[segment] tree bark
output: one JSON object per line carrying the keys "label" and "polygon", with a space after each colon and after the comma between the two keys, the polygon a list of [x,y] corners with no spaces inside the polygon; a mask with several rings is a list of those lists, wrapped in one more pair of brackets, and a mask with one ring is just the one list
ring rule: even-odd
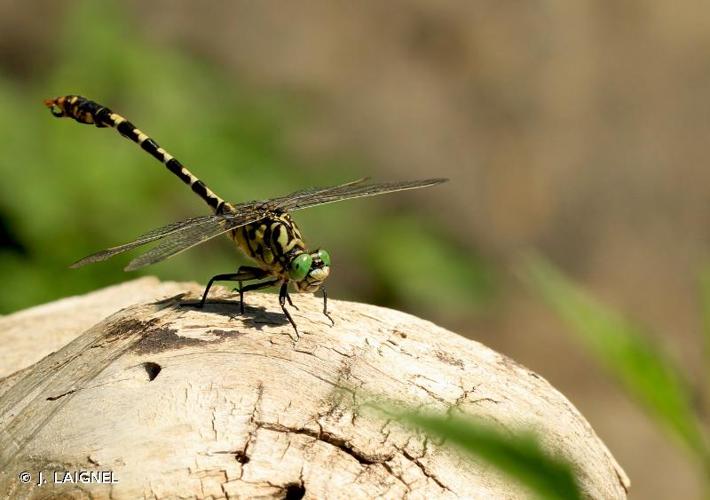
{"label": "tree bark", "polygon": [[[249,293],[245,314],[240,316],[237,301],[222,289],[201,311],[183,304],[198,297],[202,289],[197,284],[163,283],[147,278],[23,311],[0,319],[4,379],[0,379],[0,491],[14,498],[67,494],[77,498],[195,497],[334,498],[526,498],[527,492],[483,462],[472,461],[390,420],[357,410],[361,395],[405,402],[414,406],[449,411],[453,408],[491,420],[506,429],[532,428],[542,436],[546,448],[573,461],[585,494],[592,498],[625,498],[629,482],[620,466],[574,406],[538,375],[482,345],[410,315],[365,304],[330,301],[335,327],[321,314],[322,300],[309,295],[293,297],[300,311],[291,310],[300,332],[298,339],[279,309],[277,295]],[[114,483],[59,483],[66,471],[105,471],[102,480]],[[20,482],[19,473],[30,472],[30,482]],[[41,470],[47,483],[36,484]]]}

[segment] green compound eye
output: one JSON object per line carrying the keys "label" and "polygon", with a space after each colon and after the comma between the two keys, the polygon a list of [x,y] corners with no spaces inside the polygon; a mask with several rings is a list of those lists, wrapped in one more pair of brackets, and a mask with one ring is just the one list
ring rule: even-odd
{"label": "green compound eye", "polygon": [[311,266],[312,262],[312,257],[310,254],[304,253],[299,255],[290,262],[289,269],[289,276],[292,280],[297,281],[301,281],[307,274]]}
{"label": "green compound eye", "polygon": [[330,267],[331,261],[331,259],[329,253],[325,250],[321,249],[319,250],[318,251],[318,255],[325,266]]}

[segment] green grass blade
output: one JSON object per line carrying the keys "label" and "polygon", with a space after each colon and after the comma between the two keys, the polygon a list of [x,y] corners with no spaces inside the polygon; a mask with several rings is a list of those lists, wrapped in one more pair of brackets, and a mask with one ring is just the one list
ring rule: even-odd
{"label": "green grass blade", "polygon": [[514,434],[506,433],[474,417],[444,416],[428,415],[417,412],[398,413],[396,419],[414,426],[431,436],[444,439],[466,453],[484,460],[512,478],[531,489],[539,498],[552,499],[580,499],[582,496],[571,465],[561,458],[555,457],[544,450],[533,433],[522,433]]}
{"label": "green grass blade", "polygon": [[591,298],[542,258],[534,257],[528,259],[525,276],[532,287],[571,328],[590,350],[618,380],[627,392],[643,406],[645,410],[698,457],[701,463],[707,463],[708,452],[700,422],[693,408],[691,390],[680,369],[644,330]]}
{"label": "green grass blade", "polygon": [[703,344],[704,359],[706,370],[705,377],[701,387],[706,406],[706,410],[710,410],[710,267],[706,267],[701,273],[700,278],[700,299],[701,303]]}

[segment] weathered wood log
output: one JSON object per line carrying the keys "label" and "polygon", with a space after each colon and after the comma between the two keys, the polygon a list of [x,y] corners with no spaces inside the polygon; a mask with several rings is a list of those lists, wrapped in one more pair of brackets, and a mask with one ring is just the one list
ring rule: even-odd
{"label": "weathered wood log", "polygon": [[[182,304],[202,291],[197,284],[162,283],[145,279],[0,318],[4,379],[0,380],[0,492],[15,498],[68,494],[78,498],[194,497],[337,498],[519,498],[527,492],[484,463],[469,460],[397,423],[357,411],[356,392],[344,392],[338,388],[357,388],[368,394],[441,410],[454,408],[489,419],[506,429],[531,428],[540,433],[547,448],[572,460],[585,493],[593,498],[625,498],[629,482],[619,465],[573,405],[538,375],[482,345],[407,314],[368,305],[331,300],[334,328],[321,313],[321,300],[310,296],[295,297],[300,310],[292,312],[302,334],[297,339],[280,311],[274,294],[249,294],[245,314],[239,317],[237,303],[213,302],[200,311]],[[64,471],[108,471],[101,479],[112,483],[68,483]],[[23,484],[18,475],[25,470],[32,476]],[[37,485],[40,470],[46,483]]]}

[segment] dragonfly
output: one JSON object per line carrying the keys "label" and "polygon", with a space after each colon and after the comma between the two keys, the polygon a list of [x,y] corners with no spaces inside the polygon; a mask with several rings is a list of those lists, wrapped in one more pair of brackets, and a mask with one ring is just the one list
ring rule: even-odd
{"label": "dragonfly", "polygon": [[446,182],[446,178],[435,178],[397,182],[371,183],[367,177],[335,186],[303,189],[287,195],[267,200],[231,203],[218,196],[173,156],[125,118],[107,107],[79,95],[67,95],[44,101],[54,116],[72,118],[79,123],[116,129],[119,134],[135,143],[160,162],[184,183],[212,209],[213,214],[189,218],[146,232],[131,242],[96,252],[72,264],[73,268],[106,260],[117,255],[151,243],[157,243],[151,249],[130,261],[124,270],[132,271],[164,260],[225,233],[229,235],[238,248],[254,261],[257,265],[242,265],[233,273],[218,274],[210,279],[197,306],[203,308],[211,288],[216,281],[237,282],[240,299],[240,312],[244,313],[244,292],[279,286],[279,304],[285,316],[298,335],[298,329],[285,303],[296,309],[289,294],[289,283],[296,292],[314,293],[320,290],[323,297],[323,314],[335,325],[334,320],[328,311],[327,292],[323,284],[330,274],[331,256],[325,249],[308,250],[301,232],[290,214],[298,210],[341,201],[433,186]]}

